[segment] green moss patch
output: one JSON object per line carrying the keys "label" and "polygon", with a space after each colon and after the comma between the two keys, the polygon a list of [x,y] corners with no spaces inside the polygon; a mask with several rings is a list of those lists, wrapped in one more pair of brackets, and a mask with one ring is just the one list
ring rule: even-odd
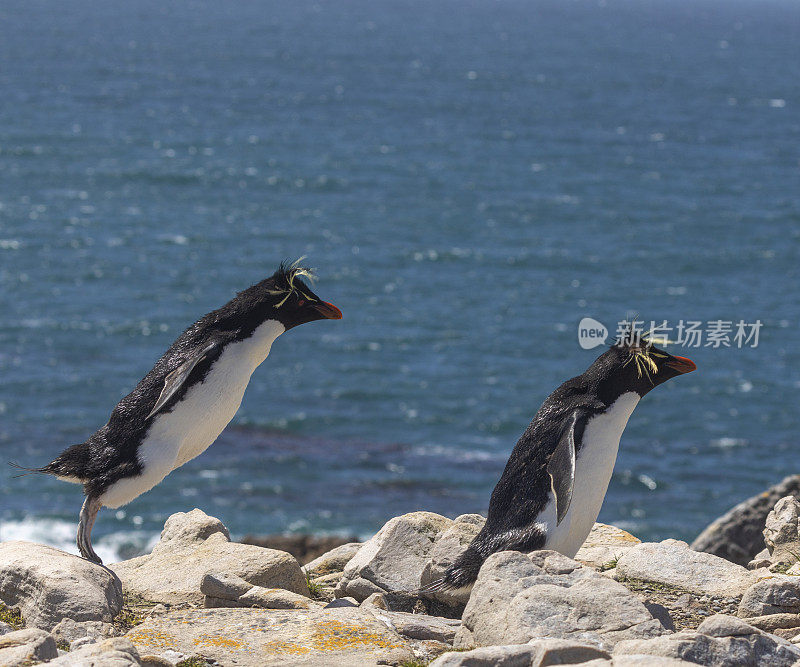
{"label": "green moss patch", "polygon": [[181,661],[175,665],[178,667],[208,667],[212,664],[204,658],[198,656],[194,656]]}
{"label": "green moss patch", "polygon": [[0,621],[9,625],[15,630],[23,629],[25,626],[24,620],[20,612],[17,608],[10,608],[0,601]]}
{"label": "green moss patch", "polygon": [[147,617],[150,611],[157,604],[129,593],[123,593],[123,608],[114,620],[114,626],[123,633],[125,633],[143,622]]}

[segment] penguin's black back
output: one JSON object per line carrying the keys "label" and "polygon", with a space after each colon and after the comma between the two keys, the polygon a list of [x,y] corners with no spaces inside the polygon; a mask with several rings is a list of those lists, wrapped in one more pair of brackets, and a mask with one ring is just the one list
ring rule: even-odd
{"label": "penguin's black back", "polygon": [[[486,523],[474,540],[447,571],[442,581],[426,590],[456,589],[473,584],[483,562],[493,553],[505,550],[514,550],[525,552],[541,549],[547,536],[536,525],[536,518],[546,506],[551,490],[547,464],[575,410],[588,417],[601,412],[608,406],[599,398],[597,385],[590,372],[564,382],[545,400],[532,421],[514,447],[500,479],[492,493]],[[575,446],[579,453],[582,442],[584,419],[576,425]]]}
{"label": "penguin's black back", "polygon": [[[204,321],[207,316],[185,330],[129,394],[119,401],[113,410],[107,423],[90,436],[85,442],[69,447],[52,462],[43,468],[42,472],[64,477],[76,478],[83,481],[87,495],[100,495],[112,484],[120,479],[141,474],[141,466],[137,457],[138,449],[153,421],[146,418],[162,391],[166,375],[176,368],[190,351],[203,344],[212,333]],[[195,366],[187,380],[164,407],[162,411],[168,411],[178,403],[192,386],[202,381],[223,350],[224,345],[214,350]]]}
{"label": "penguin's black back", "polygon": [[[242,291],[221,307],[205,315],[190,326],[178,337],[130,393],[115,406],[107,423],[82,443],[70,447],[49,464],[36,471],[81,480],[87,495],[98,496],[120,479],[141,474],[142,468],[137,456],[138,449],[153,422],[149,417],[164,388],[167,376],[198,351],[203,351],[203,356],[192,368],[188,376],[160,409],[159,413],[170,412],[192,387],[204,379],[227,345],[247,339],[267,320],[276,319],[287,329],[310,319],[299,310],[280,306],[287,300],[289,295],[299,293],[306,301],[320,302],[318,298],[298,276],[312,274],[296,264],[282,264],[272,276]],[[212,341],[217,345],[207,348]]]}
{"label": "penguin's black back", "polygon": [[[107,423],[93,434],[83,443],[71,446],[40,471],[58,476],[76,478],[82,481],[87,495],[101,495],[107,488],[120,479],[141,474],[141,466],[137,457],[137,451],[153,422],[146,418],[160,396],[167,375],[178,367],[188,354],[215,338],[221,339],[221,344],[209,352],[192,370],[187,379],[159,412],[168,412],[182,399],[190,388],[204,379],[213,364],[223,352],[225,345],[250,337],[263,319],[255,309],[248,310],[241,307],[241,299],[248,297],[247,290],[221,308],[209,313],[186,329],[174,342],[130,393],[119,401],[113,410]],[[239,307],[235,311],[232,306],[235,301]],[[238,315],[243,309],[245,316]]]}

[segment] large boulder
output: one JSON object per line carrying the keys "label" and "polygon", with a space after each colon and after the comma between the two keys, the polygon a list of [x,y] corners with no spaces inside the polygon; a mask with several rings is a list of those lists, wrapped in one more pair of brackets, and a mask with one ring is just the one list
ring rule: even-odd
{"label": "large boulder", "polygon": [[767,517],[763,533],[765,543],[772,563],[779,563],[792,564],[800,560],[800,532],[798,526],[798,518],[800,514],[800,503],[792,496],[788,496],[779,500]]}
{"label": "large boulder", "polygon": [[384,525],[377,534],[364,544],[344,568],[344,574],[335,591],[337,597],[351,596],[362,601],[374,593],[417,590],[420,586],[422,573],[430,557],[437,538],[453,524],[452,520],[434,513],[419,511],[393,518]]}
{"label": "large boulder", "polygon": [[0,637],[0,664],[4,667],[21,667],[53,659],[58,656],[55,640],[48,632],[35,628],[29,628],[8,633]]}
{"label": "large boulder", "polygon": [[127,634],[141,655],[162,655],[169,651],[187,655],[201,654],[205,658],[226,665],[245,667],[266,667],[291,664],[296,665],[351,667],[382,664],[396,664],[413,660],[414,656],[405,640],[368,612],[355,607],[300,610],[227,609],[193,609],[152,616]]}
{"label": "large boulder", "polygon": [[681,588],[694,593],[718,596],[740,595],[762,575],[757,571],[752,571],[717,556],[692,550],[685,542],[671,539],[656,543],[642,543],[629,550],[616,562],[616,576],[658,583]]}
{"label": "large boulder", "polygon": [[762,532],[768,515],[779,499],[788,496],[800,497],[800,475],[791,475],[763,492],[740,503],[706,527],[691,544],[692,549],[713,554],[744,566],[765,547]]}
{"label": "large boulder", "polygon": [[28,627],[35,627],[50,630],[63,619],[68,618],[77,621],[101,621],[110,622],[121,611],[123,603],[121,584],[115,575],[106,568],[74,555],[69,554],[49,546],[20,541],[0,542],[0,601],[11,607],[18,607]]}
{"label": "large boulder", "polygon": [[640,543],[639,539],[627,532],[614,526],[600,523],[595,523],[589,535],[575,556],[575,560],[584,564],[597,568],[607,568],[612,567],[622,555]]}
{"label": "large boulder", "polygon": [[800,577],[785,575],[771,575],[754,583],[744,594],[740,603],[737,615],[744,618],[785,613],[796,614],[800,613]]}
{"label": "large boulder", "polygon": [[252,585],[267,588],[279,588],[303,595],[309,595],[304,575],[296,559],[288,553],[260,547],[231,542],[227,529],[221,522],[198,509],[186,513],[175,513],[166,522],[160,539],[151,554],[110,565],[122,581],[126,590],[152,602],[175,603],[187,602],[201,604],[205,601],[200,585],[206,573],[228,573],[239,577]]}
{"label": "large boulder", "polygon": [[694,631],[686,631],[646,640],[632,640],[618,643],[614,650],[614,656],[625,654],[647,654],[681,659],[697,664],[718,667],[791,667],[800,657],[800,649],[787,641],[763,632],[733,616],[717,615],[707,619]]}
{"label": "large boulder", "polygon": [[637,597],[621,584],[554,551],[538,551],[527,555],[509,551],[492,554],[482,567],[465,610],[454,644],[458,648],[481,646],[525,643],[535,638],[554,638],[587,641],[607,650],[621,640],[659,636],[667,631]]}

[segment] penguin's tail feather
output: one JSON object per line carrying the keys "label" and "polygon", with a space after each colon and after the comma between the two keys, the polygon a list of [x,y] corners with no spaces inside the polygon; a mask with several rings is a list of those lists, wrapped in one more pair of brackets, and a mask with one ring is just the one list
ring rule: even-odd
{"label": "penguin's tail feather", "polygon": [[41,468],[28,468],[12,462],[8,463],[16,469],[24,471],[14,477],[20,477],[35,473],[52,475],[70,481],[83,481],[86,477],[86,470],[90,457],[90,451],[86,442],[69,447],[51,462]]}
{"label": "penguin's tail feather", "polygon": [[420,588],[417,592],[422,595],[471,588],[477,578],[481,566],[485,559],[471,544],[445,572],[444,576]]}
{"label": "penguin's tail feather", "polygon": [[15,462],[9,461],[8,465],[17,470],[24,471],[12,476],[13,480],[19,478],[32,474],[47,474],[47,471],[43,468],[31,468],[25,467],[20,465]]}
{"label": "penguin's tail feather", "polygon": [[450,587],[447,583],[444,576],[425,585],[421,587],[414,592],[421,595],[432,594],[448,590]]}

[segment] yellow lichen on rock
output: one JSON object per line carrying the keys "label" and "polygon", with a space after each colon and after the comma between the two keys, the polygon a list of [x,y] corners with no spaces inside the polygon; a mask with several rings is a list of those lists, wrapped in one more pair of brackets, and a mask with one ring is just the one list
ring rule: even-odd
{"label": "yellow lichen on rock", "polygon": [[401,644],[389,641],[386,636],[372,631],[362,626],[335,620],[331,620],[318,623],[315,628],[310,641],[314,649],[328,651],[338,651],[361,647],[387,648],[388,649],[401,647]]}
{"label": "yellow lichen on rock", "polygon": [[133,629],[127,636],[144,654],[158,654],[167,648],[189,655],[198,654],[209,660],[233,667],[268,667],[298,664],[328,667],[334,663],[342,667],[374,665],[384,660],[392,660],[391,664],[411,659],[415,656],[403,638],[365,610],[349,607],[325,609],[317,607],[307,610],[279,610],[236,608],[194,609],[178,610],[150,616],[142,626]]}
{"label": "yellow lichen on rock", "polygon": [[263,645],[263,650],[269,654],[277,654],[282,655],[286,654],[293,655],[301,655],[311,653],[314,649],[289,641],[272,641]]}
{"label": "yellow lichen on rock", "polygon": [[165,648],[169,647],[174,643],[175,639],[173,635],[169,633],[155,629],[146,627],[137,627],[126,635],[136,646],[144,646],[154,649]]}
{"label": "yellow lichen on rock", "polygon": [[242,642],[228,637],[217,634],[203,634],[194,641],[195,645],[200,647],[204,646],[209,647],[217,647],[238,650],[246,649]]}

